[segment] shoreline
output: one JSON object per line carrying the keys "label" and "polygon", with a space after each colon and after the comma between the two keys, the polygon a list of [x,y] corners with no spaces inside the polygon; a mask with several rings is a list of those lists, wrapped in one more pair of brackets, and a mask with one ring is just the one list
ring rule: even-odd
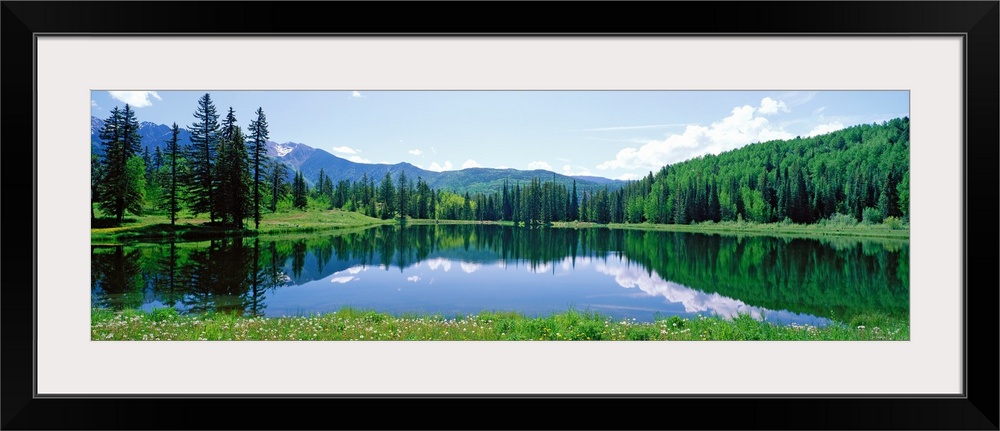
{"label": "shoreline", "polygon": [[[511,221],[500,221],[409,219],[402,221],[395,219],[376,219],[357,213],[338,210],[314,210],[298,212],[285,212],[262,220],[260,229],[238,229],[210,226],[207,219],[187,218],[172,226],[163,216],[149,216],[133,219],[132,225],[91,228],[91,245],[122,243],[203,240],[209,239],[310,233],[360,229],[383,225],[486,225],[515,226]],[[892,229],[884,225],[827,225],[818,223],[807,225],[776,223],[765,224],[741,222],[706,222],[686,225],[642,223],[638,224],[616,223],[575,222],[554,222],[547,226],[533,225],[529,228],[587,229],[596,228],[697,233],[738,236],[747,235],[804,238],[833,238],[890,239],[909,241],[909,228]]]}

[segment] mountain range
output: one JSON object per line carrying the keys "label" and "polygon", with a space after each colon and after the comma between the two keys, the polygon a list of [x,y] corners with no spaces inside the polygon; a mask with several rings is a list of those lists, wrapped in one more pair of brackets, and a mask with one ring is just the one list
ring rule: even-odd
{"label": "mountain range", "polygon": [[[485,168],[468,168],[459,170],[438,172],[423,169],[409,163],[383,164],[359,163],[338,157],[326,151],[300,143],[290,142],[280,143],[268,140],[266,144],[268,155],[282,162],[289,167],[289,181],[296,171],[301,172],[310,185],[317,183],[320,169],[336,183],[341,180],[357,181],[366,176],[379,183],[388,171],[395,180],[402,171],[410,180],[423,179],[433,189],[475,193],[498,190],[506,179],[511,186],[517,183],[528,183],[535,178],[545,181],[552,181],[570,188],[575,180],[579,191],[601,189],[606,187],[613,190],[623,186],[625,181],[592,176],[569,176],[546,170],[528,170]],[[141,121],[139,129],[143,149],[147,148],[152,156],[156,148],[166,151],[166,142],[171,136],[171,126]],[[99,154],[103,152],[98,134],[105,121],[93,116],[91,122],[91,144],[93,153]],[[182,147],[190,145],[190,132],[182,127],[178,136],[179,143]]]}

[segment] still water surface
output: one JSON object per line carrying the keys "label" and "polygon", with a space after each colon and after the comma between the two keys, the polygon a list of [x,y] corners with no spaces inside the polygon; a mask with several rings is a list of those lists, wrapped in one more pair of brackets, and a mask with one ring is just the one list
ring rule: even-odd
{"label": "still water surface", "polygon": [[490,225],[434,225],[428,226],[382,226],[346,233],[305,236],[215,240],[205,242],[103,247],[92,246],[92,306],[149,310],[170,305],[185,313],[216,311],[273,317],[331,312],[347,306],[401,315],[430,313],[453,317],[487,310],[514,311],[537,317],[572,309],[649,322],[658,317],[731,316],[742,313],[770,321],[821,326],[869,311],[907,317],[909,309],[909,242],[842,239],[824,241],[767,237],[744,237],[632,230],[524,228]]}

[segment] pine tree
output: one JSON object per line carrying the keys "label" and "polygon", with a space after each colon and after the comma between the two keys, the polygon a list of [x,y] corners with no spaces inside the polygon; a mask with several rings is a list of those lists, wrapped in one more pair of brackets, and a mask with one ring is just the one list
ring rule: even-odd
{"label": "pine tree", "polygon": [[233,136],[236,130],[237,126],[234,109],[230,107],[225,118],[222,121],[220,128],[221,138],[219,143],[227,143],[232,142]]}
{"label": "pine tree", "polygon": [[269,137],[268,126],[263,110],[259,107],[256,112],[257,118],[252,120],[248,129],[251,155],[251,164],[253,172],[253,206],[255,229],[259,229],[259,225],[261,218],[260,209],[262,204],[261,185],[264,180],[266,168],[268,161],[266,142]]}
{"label": "pine tree", "polygon": [[398,182],[399,186],[397,195],[398,201],[398,209],[400,218],[405,218],[407,215],[407,210],[409,202],[409,197],[410,195],[408,182],[404,171],[400,171]]}
{"label": "pine tree", "polygon": [[387,171],[380,185],[380,196],[382,203],[381,219],[388,219],[393,217],[395,212],[395,190],[390,173]]}
{"label": "pine tree", "polygon": [[235,125],[227,132],[223,134],[229,138],[223,139],[220,149],[216,176],[218,185],[216,202],[218,206],[219,215],[224,225],[236,228],[242,228],[244,219],[250,214],[251,194],[251,181],[249,167],[249,155],[246,149],[242,129]]}
{"label": "pine tree", "polygon": [[163,165],[164,161],[163,152],[162,154],[161,147],[157,146],[154,153],[152,160],[153,165],[151,170],[154,172],[159,172]]}
{"label": "pine tree", "polygon": [[216,191],[215,182],[213,178],[220,133],[217,112],[209,94],[207,93],[199,99],[196,112],[192,115],[197,119],[190,127],[191,135],[190,139],[191,143],[188,156],[192,173],[188,179],[188,207],[195,215],[208,212],[211,223],[218,219],[217,208],[214,202]]}
{"label": "pine tree", "polygon": [[282,162],[278,160],[273,160],[271,163],[271,173],[272,199],[270,209],[272,213],[277,212],[277,202],[288,191],[284,187],[287,175],[286,165]]}
{"label": "pine tree", "polygon": [[126,210],[138,215],[142,210],[143,193],[138,190],[138,182],[142,183],[141,191],[145,189],[145,166],[138,172],[134,169],[135,163],[130,161],[134,156],[141,163],[141,157],[137,156],[141,139],[138,133],[138,122],[130,106],[126,103],[124,111],[115,107],[99,133],[104,151],[103,175],[98,187],[99,207],[103,212],[113,215],[118,223],[123,222]]}
{"label": "pine tree", "polygon": [[91,154],[91,219],[92,223],[96,218],[94,211],[94,203],[98,202],[100,194],[98,192],[104,177],[104,168],[101,157],[96,154]]}
{"label": "pine tree", "polygon": [[578,220],[579,216],[579,207],[578,200],[577,187],[576,180],[573,180],[572,194],[571,199],[569,205],[567,219],[571,221]]}
{"label": "pine tree", "polygon": [[167,198],[164,202],[165,208],[170,218],[172,226],[176,221],[176,217],[179,211],[178,180],[178,159],[180,156],[180,150],[178,142],[179,128],[177,124],[173,122],[171,130],[171,138],[166,143],[167,157],[170,169],[169,175],[166,179],[166,188]]}
{"label": "pine tree", "polygon": [[308,200],[307,195],[308,191],[302,172],[297,171],[293,183],[293,187],[292,191],[293,197],[293,204],[296,208],[305,209],[307,206]]}
{"label": "pine tree", "polygon": [[146,172],[144,174],[147,181],[148,182],[152,180],[153,170],[153,163],[151,153],[147,144],[143,149],[142,159],[146,168]]}

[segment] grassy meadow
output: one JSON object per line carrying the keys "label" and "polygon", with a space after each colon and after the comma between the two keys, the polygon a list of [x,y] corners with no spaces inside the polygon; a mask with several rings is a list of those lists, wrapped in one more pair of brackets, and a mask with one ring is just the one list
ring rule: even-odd
{"label": "grassy meadow", "polygon": [[907,322],[876,314],[855,317],[847,324],[819,327],[804,325],[779,325],[743,315],[730,319],[714,316],[703,316],[687,319],[674,316],[649,323],[614,319],[595,313],[572,310],[544,317],[528,317],[518,313],[489,311],[467,316],[417,315],[396,317],[384,313],[348,308],[325,314],[273,318],[251,317],[220,313],[200,315],[179,315],[174,308],[162,308],[147,312],[129,310],[118,312],[101,309],[92,310],[91,339],[98,340],[164,341],[169,340],[233,341],[241,340],[348,341],[534,341],[734,341],[739,340],[798,341],[888,341],[909,339],[909,327]]}

